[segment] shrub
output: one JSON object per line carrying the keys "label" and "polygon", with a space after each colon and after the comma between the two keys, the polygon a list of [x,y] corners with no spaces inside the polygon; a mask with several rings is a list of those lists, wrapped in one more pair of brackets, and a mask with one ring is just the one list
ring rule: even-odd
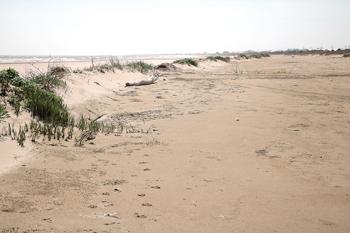
{"label": "shrub", "polygon": [[126,65],[129,70],[134,71],[138,71],[142,73],[146,73],[153,69],[153,65],[146,63],[142,61],[137,61],[139,62],[133,62],[129,63]]}
{"label": "shrub", "polygon": [[186,65],[192,66],[196,66],[196,67],[198,66],[198,62],[195,60],[191,58],[183,58],[185,59],[181,59],[174,61],[174,63]]}
{"label": "shrub", "polygon": [[342,55],[344,56],[342,57],[350,57],[350,53],[346,53]]}

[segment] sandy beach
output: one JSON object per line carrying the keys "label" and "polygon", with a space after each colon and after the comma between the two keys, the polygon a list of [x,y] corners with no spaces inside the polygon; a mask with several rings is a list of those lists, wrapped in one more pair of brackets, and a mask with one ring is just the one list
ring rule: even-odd
{"label": "sandy beach", "polygon": [[[101,135],[81,146],[75,146],[74,142],[40,141],[33,143],[27,140],[23,148],[16,146],[15,142],[5,137],[0,141],[0,232],[127,232],[172,233],[195,232],[201,233],[225,232],[269,233],[274,232],[343,233],[350,232],[350,59],[337,56],[276,56],[268,58],[244,60],[232,60],[228,63],[223,62],[203,61],[196,67],[176,64],[176,71],[161,72],[158,81],[152,85],[125,88],[125,82],[136,82],[150,77],[146,74],[123,71],[96,73],[70,74],[64,77],[68,87],[58,92],[75,116],[82,114],[94,118],[103,115],[103,120],[109,122],[124,122],[129,128],[128,133]],[[25,73],[27,64],[5,64],[1,68],[13,67]],[[26,117],[17,118],[11,115],[11,121],[24,121]],[[7,125],[7,121],[0,123],[0,128]],[[161,63],[158,58],[153,63]]]}

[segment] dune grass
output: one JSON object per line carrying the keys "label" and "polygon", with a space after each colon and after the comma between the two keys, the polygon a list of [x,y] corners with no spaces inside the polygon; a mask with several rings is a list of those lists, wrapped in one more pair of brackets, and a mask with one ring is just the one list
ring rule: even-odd
{"label": "dune grass", "polygon": [[4,119],[8,117],[9,115],[5,107],[1,105],[0,106],[0,122]]}
{"label": "dune grass", "polygon": [[19,73],[15,70],[11,68],[8,69],[0,71],[0,95],[5,97],[10,90],[11,83],[15,78],[19,77]]}
{"label": "dune grass", "polygon": [[[0,82],[3,98],[3,100],[12,106],[18,117],[22,109],[31,113],[32,119],[29,125],[26,122],[24,125],[16,126],[8,124],[8,126],[1,129],[0,136],[7,136],[16,141],[20,146],[24,146],[24,142],[29,138],[35,143],[40,137],[43,141],[60,140],[68,141],[74,139],[77,146],[82,146],[86,141],[91,140],[99,133],[108,134],[114,133],[119,134],[123,132],[130,133],[129,127],[123,123],[107,123],[98,121],[102,116],[92,120],[82,117],[76,120],[70,113],[62,98],[55,93],[55,89],[64,87],[65,84],[60,75],[62,70],[55,70],[61,72],[51,72],[50,70],[46,73],[32,73],[25,77],[20,76],[17,71],[10,69],[0,72],[1,77]],[[148,71],[154,67],[142,62],[138,62],[129,64],[129,68],[142,72]],[[0,121],[8,117],[9,115],[5,107],[0,104]],[[112,66],[119,67],[117,63]]]}
{"label": "dune grass", "polygon": [[91,62],[91,66],[83,69],[82,70],[80,69],[73,70],[73,73],[81,73],[84,71],[94,72],[95,71],[102,73],[111,72],[115,72],[115,70],[123,70],[124,68],[123,66],[117,58],[115,58],[111,57],[107,63],[95,65],[92,58]]}
{"label": "dune grass", "polygon": [[205,59],[207,60],[216,62],[218,61],[222,61],[227,63],[230,62],[231,58],[230,60],[230,57],[216,56],[209,56]]}
{"label": "dune grass", "polygon": [[270,57],[270,54],[265,52],[250,52],[248,53],[240,53],[238,56],[239,59],[251,59],[253,58],[258,59],[266,57]]}
{"label": "dune grass", "polygon": [[31,82],[36,84],[42,89],[51,92],[56,88],[61,88],[66,87],[66,83],[62,80],[62,73],[56,73],[56,74],[49,70],[48,72],[44,73],[32,73],[27,77],[25,78],[27,79]]}
{"label": "dune grass", "polygon": [[21,88],[22,89],[24,106],[26,108],[30,111],[33,117],[37,117],[38,119],[49,123],[61,125],[67,125],[70,115],[68,111],[67,106],[63,103],[63,99],[61,97],[50,91],[40,88],[40,86],[34,82],[30,81],[26,81]]}
{"label": "dune grass", "polygon": [[127,69],[134,72],[135,71],[141,72],[142,73],[146,73],[152,70],[153,70],[153,65],[151,64],[146,63],[142,61],[136,61],[138,62],[133,62],[126,64]]}
{"label": "dune grass", "polygon": [[0,72],[1,84],[1,94],[6,97],[7,101],[14,109],[17,117],[22,107],[31,112],[32,116],[37,118],[45,122],[49,122],[53,124],[66,125],[69,117],[69,114],[66,106],[63,102],[63,99],[54,93],[54,89],[65,86],[65,84],[60,78],[49,71],[46,73],[32,73],[27,77],[24,78],[19,76],[18,72],[12,69],[8,69]]}
{"label": "dune grass", "polygon": [[198,62],[195,60],[191,58],[182,58],[184,59],[180,59],[173,62],[175,63],[184,65],[193,66],[197,67],[198,66]]}

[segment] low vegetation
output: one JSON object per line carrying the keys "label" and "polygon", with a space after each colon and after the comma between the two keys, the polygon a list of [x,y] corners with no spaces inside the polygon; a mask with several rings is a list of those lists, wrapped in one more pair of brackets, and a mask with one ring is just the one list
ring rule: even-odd
{"label": "low vegetation", "polygon": [[[29,111],[31,113],[32,117],[49,124],[67,126],[70,116],[67,107],[63,102],[63,99],[54,93],[54,89],[65,85],[61,78],[60,78],[49,70],[47,73],[32,73],[27,77],[21,77],[18,72],[12,69],[2,70],[0,76],[1,93],[4,98],[13,108],[16,115],[18,116],[22,109]],[[7,116],[7,112],[2,106],[0,110],[1,119]],[[23,134],[21,128],[16,136],[23,140]]]}
{"label": "low vegetation", "polygon": [[343,49],[337,48],[339,49],[330,49],[332,50],[326,49],[291,49],[275,51],[271,51],[270,53],[276,55],[323,55],[327,56],[332,55],[343,55],[343,56],[348,53],[350,53],[350,48]]}
{"label": "low vegetation", "polygon": [[222,61],[227,63],[230,62],[231,58],[230,60],[230,57],[216,56],[209,56],[205,59],[207,60],[216,62],[218,61]]}
{"label": "low vegetation", "polygon": [[183,58],[185,59],[180,59],[173,62],[175,63],[184,65],[193,66],[197,67],[198,66],[198,62],[195,60],[191,58]]}
{"label": "low vegetation", "polygon": [[111,72],[115,72],[115,70],[123,70],[124,67],[123,66],[118,59],[112,58],[110,58],[109,61],[103,64],[101,64],[95,65],[93,60],[92,58],[90,67],[86,68],[85,68],[82,70],[79,69],[73,70],[73,73],[81,73],[84,71],[94,72],[95,71],[102,73]]}
{"label": "low vegetation", "polygon": [[137,61],[139,62],[133,62],[126,64],[127,69],[134,72],[135,71],[141,72],[142,73],[146,73],[152,70],[153,70],[153,65],[146,63],[142,61]]}
{"label": "low vegetation", "polygon": [[258,59],[266,57],[270,57],[270,54],[265,52],[251,52],[249,53],[241,53],[238,55],[238,59],[251,59],[253,58]]}
{"label": "low vegetation", "polygon": [[131,62],[124,65],[120,63],[121,62],[117,59],[111,58],[110,59],[107,63],[96,65],[94,63],[92,59],[91,64],[91,66],[82,70],[80,69],[73,70],[73,73],[83,73],[83,71],[94,72],[94,71],[102,73],[111,72],[115,72],[115,70],[122,70],[126,69],[130,71],[135,72],[147,73],[152,70],[153,70],[153,65],[143,62],[144,61]]}
{"label": "low vegetation", "polygon": [[10,69],[0,71],[0,95],[2,96],[6,96],[10,89],[11,84],[14,79],[18,77],[19,77],[19,75],[17,71],[11,68],[8,68]]}
{"label": "low vegetation", "polygon": [[[27,122],[23,125],[17,126],[9,124],[1,129],[0,136],[6,136],[17,141],[20,146],[24,146],[24,142],[29,138],[33,143],[40,139],[44,141],[49,141],[53,140],[60,141],[68,141],[74,139],[75,145],[80,146],[87,141],[95,138],[98,133],[109,134],[113,133],[115,134],[139,132],[133,127],[129,126],[124,123],[107,123],[98,121],[102,116],[96,118],[92,120],[82,116],[77,120],[72,117],[63,101],[61,97],[55,94],[55,89],[64,87],[65,84],[59,75],[62,72],[51,72],[50,70],[46,73],[32,73],[25,77],[21,77],[14,69],[8,69],[0,72],[0,81],[1,93],[3,100],[13,107],[15,113],[18,116],[22,110],[30,112],[33,118],[28,126]],[[0,104],[0,122],[9,116],[8,112],[4,106]],[[137,63],[134,69],[149,69],[143,67],[144,63]]]}
{"label": "low vegetation", "polygon": [[21,77],[14,69],[8,69],[1,72],[1,86],[2,94],[11,106],[13,107],[16,114],[18,116],[22,108],[28,110],[32,116],[49,123],[63,125],[67,124],[69,114],[66,105],[63,104],[63,99],[54,93],[54,88],[63,87],[65,84],[62,79],[50,72],[50,70],[46,73],[32,73],[27,77]]}
{"label": "low vegetation", "polygon": [[0,122],[4,119],[8,117],[9,116],[7,111],[5,107],[1,105],[0,106]]}
{"label": "low vegetation", "polygon": [[347,57],[345,58],[350,57],[350,53],[347,53],[343,54],[343,57]]}

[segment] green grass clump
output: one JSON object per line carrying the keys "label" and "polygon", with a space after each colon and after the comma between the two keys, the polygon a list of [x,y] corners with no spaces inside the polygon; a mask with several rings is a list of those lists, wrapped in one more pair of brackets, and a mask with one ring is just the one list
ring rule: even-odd
{"label": "green grass clump", "polygon": [[238,56],[239,59],[249,59],[250,58],[249,55],[242,53],[241,52]]}
{"label": "green grass clump", "polygon": [[153,69],[153,65],[146,63],[142,61],[137,61],[139,62],[132,62],[127,64],[126,66],[129,70],[133,71],[137,71],[142,73],[146,73],[152,70]]}
{"label": "green grass clump", "polygon": [[11,83],[14,79],[19,77],[19,73],[15,70],[11,68],[8,68],[10,69],[0,71],[0,95],[2,96],[6,96],[8,92],[9,92],[11,87],[10,86]]}
{"label": "green grass clump", "polygon": [[216,56],[210,56],[206,58],[208,60],[217,62],[218,61],[222,61],[227,63],[230,62],[230,57]]}
{"label": "green grass clump", "polygon": [[48,74],[51,75],[61,78],[62,78],[67,74],[71,72],[71,70],[64,66],[53,66],[48,69]]}
{"label": "green grass clump", "polygon": [[57,75],[50,72],[44,73],[33,73],[25,78],[20,77],[17,71],[9,69],[0,72],[2,94],[8,97],[7,99],[9,104],[13,107],[18,117],[21,107],[23,107],[31,112],[32,116],[37,118],[42,121],[60,125],[66,125],[70,114],[69,113],[65,104],[63,103],[63,99],[54,93],[54,88],[65,86],[65,83]]}
{"label": "green grass clump", "polygon": [[25,81],[21,89],[22,90],[24,106],[31,112],[32,116],[36,117],[40,120],[50,123],[61,125],[66,125],[69,119],[70,114],[69,113],[67,107],[63,102],[63,99],[52,92],[44,89],[39,86],[36,82],[30,81]]}
{"label": "green grass clump", "polygon": [[191,58],[183,58],[185,59],[180,59],[173,62],[175,63],[185,65],[193,66],[197,67],[198,66],[198,62],[195,60]]}
{"label": "green grass clump", "polygon": [[9,115],[7,111],[4,106],[0,105],[0,122],[4,119],[8,117]]}
{"label": "green grass clump", "polygon": [[253,58],[258,59],[266,57],[270,57],[270,54],[265,52],[251,52],[249,53],[240,53],[238,56],[239,59],[251,59]]}
{"label": "green grass clump", "polygon": [[[91,72],[96,71],[102,73],[111,72],[115,72],[116,68],[118,70],[123,70],[123,66],[117,58],[115,58],[111,57],[107,63],[103,64],[95,65],[92,59],[92,63],[90,67],[82,69],[85,71],[87,71]],[[78,70],[73,70],[73,73],[82,73],[82,70],[76,69]]]}
{"label": "green grass clump", "polygon": [[57,74],[52,73],[52,70],[45,73],[31,73],[27,79],[35,83],[40,86],[41,89],[51,92],[53,92],[55,88],[61,88],[66,87],[66,83],[62,80],[62,73],[55,73]]}

